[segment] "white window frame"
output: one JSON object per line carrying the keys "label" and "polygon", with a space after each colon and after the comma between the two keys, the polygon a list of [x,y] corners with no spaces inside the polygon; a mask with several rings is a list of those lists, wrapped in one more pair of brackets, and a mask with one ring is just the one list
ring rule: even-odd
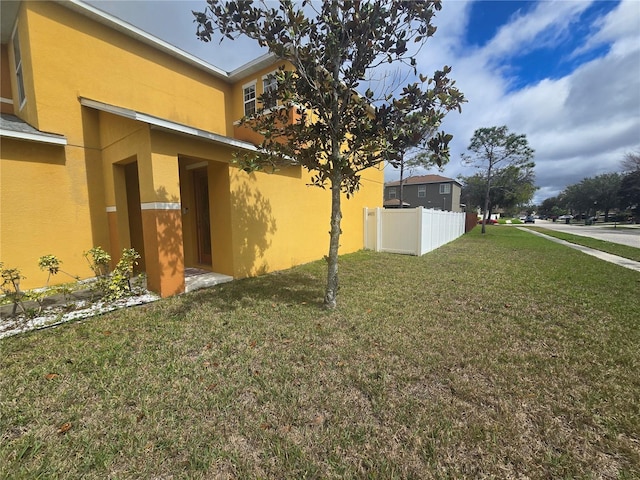
{"label": "white window frame", "polygon": [[388,198],[391,199],[395,199],[397,198],[396,194],[397,195],[396,187],[389,187],[388,190]]}
{"label": "white window frame", "polygon": [[248,116],[256,113],[257,109],[257,102],[256,87],[257,81],[254,81],[243,85],[242,89],[243,97],[243,112],[244,116]]}
{"label": "white window frame", "polygon": [[418,187],[417,196],[420,198],[426,198],[426,185],[418,185]]}
{"label": "white window frame", "polygon": [[11,38],[11,42],[13,50],[16,82],[19,104],[19,109],[22,109],[26,102],[26,93],[24,85],[24,78],[22,56],[18,29],[18,25],[16,22]]}
{"label": "white window frame", "polygon": [[448,184],[440,184],[440,186],[439,190],[440,194],[447,195],[451,193],[451,184],[447,183]]}
{"label": "white window frame", "polygon": [[[268,91],[277,89],[277,82],[276,75],[277,71],[273,71],[263,76],[262,79],[263,95]],[[263,109],[268,110],[274,109],[277,105],[277,100],[274,99],[274,102],[271,104],[267,104],[263,103]]]}

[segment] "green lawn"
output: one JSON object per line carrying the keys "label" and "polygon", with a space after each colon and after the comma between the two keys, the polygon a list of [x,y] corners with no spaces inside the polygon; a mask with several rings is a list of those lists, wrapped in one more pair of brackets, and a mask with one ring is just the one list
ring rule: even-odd
{"label": "green lawn", "polygon": [[640,248],[636,248],[629,246],[601,240],[593,238],[561,232],[540,227],[528,227],[541,233],[576,244],[588,247],[625,258],[640,262]]}
{"label": "green lawn", "polygon": [[497,227],[480,236],[480,229],[422,257],[362,252],[342,257],[339,308],[331,313],[321,309],[325,265],[319,262],[276,274],[236,282],[77,323],[0,340],[0,478],[337,478],[640,478],[640,275],[517,229]]}

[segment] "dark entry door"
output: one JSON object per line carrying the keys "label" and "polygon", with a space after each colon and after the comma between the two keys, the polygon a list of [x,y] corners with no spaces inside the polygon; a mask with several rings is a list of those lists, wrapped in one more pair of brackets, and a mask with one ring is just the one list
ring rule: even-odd
{"label": "dark entry door", "polygon": [[211,235],[210,220],[209,197],[207,167],[193,170],[194,182],[195,206],[196,228],[196,232],[198,256],[198,262],[201,264],[212,265],[212,259]]}

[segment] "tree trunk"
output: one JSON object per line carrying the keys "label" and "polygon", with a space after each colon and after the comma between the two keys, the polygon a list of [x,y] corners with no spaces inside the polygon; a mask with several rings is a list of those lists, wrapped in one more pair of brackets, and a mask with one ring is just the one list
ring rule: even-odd
{"label": "tree trunk", "polygon": [[399,208],[403,208],[403,187],[404,167],[404,159],[403,157],[400,163],[400,194],[399,199],[400,201]]}
{"label": "tree trunk", "polygon": [[490,185],[488,181],[487,186],[487,188],[485,198],[483,213],[482,228],[482,234],[485,234],[486,228],[486,224],[488,216],[489,210],[489,203]]}
{"label": "tree trunk", "polygon": [[485,234],[486,230],[487,215],[488,215],[490,195],[491,182],[492,166],[492,161],[490,158],[489,165],[487,175],[487,185],[485,197],[483,216],[482,227],[482,234]]}
{"label": "tree trunk", "polygon": [[330,245],[327,260],[328,267],[327,278],[327,282],[324,303],[325,308],[329,309],[333,309],[337,306],[338,278],[338,258],[339,242],[341,231],[341,220],[342,216],[341,211],[341,183],[342,181],[341,174],[337,173],[332,179],[331,183],[331,218]]}

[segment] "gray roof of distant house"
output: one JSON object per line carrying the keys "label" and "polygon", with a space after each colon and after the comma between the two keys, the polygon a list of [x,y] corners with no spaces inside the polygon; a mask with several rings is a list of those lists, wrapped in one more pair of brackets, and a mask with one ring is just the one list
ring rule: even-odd
{"label": "gray roof of distant house", "polygon": [[[416,176],[408,177],[402,181],[403,185],[418,185],[422,184],[445,183],[450,183],[452,182],[461,185],[458,181],[454,179],[438,175],[428,174],[429,175]],[[401,181],[398,180],[394,181],[385,183],[385,187],[395,186],[399,186]]]}

